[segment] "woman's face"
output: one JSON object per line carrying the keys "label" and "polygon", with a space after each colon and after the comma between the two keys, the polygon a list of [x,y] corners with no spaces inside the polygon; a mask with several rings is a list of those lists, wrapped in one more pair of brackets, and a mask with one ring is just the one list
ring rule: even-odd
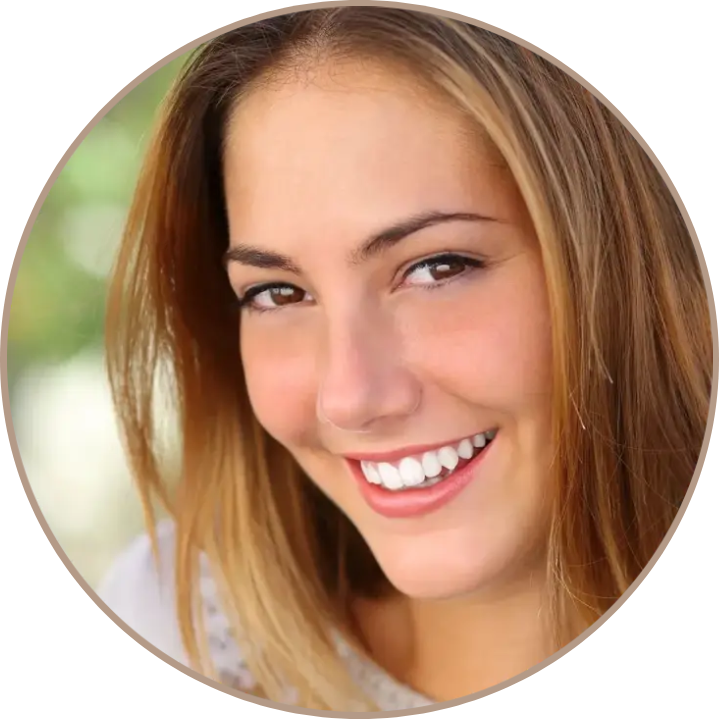
{"label": "woman's face", "polygon": [[510,173],[465,119],[402,75],[347,64],[259,89],[242,101],[230,121],[226,149],[225,181],[230,233],[228,277],[241,303],[240,349],[250,400],[260,422],[294,457],[307,474],[358,528],[391,582],[402,592],[416,598],[448,598],[491,589],[527,578],[542,560],[550,494],[550,324],[542,263],[531,223]]}

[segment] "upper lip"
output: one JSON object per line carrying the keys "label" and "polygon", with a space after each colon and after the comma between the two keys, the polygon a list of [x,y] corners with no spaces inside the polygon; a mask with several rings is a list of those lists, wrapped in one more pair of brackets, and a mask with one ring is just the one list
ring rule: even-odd
{"label": "upper lip", "polygon": [[405,457],[423,454],[424,452],[437,450],[448,446],[453,447],[458,445],[463,439],[472,438],[477,434],[491,431],[492,427],[488,429],[461,436],[456,439],[435,443],[409,446],[395,450],[383,452],[346,453],[341,455],[349,460],[373,462],[393,462],[401,459]]}

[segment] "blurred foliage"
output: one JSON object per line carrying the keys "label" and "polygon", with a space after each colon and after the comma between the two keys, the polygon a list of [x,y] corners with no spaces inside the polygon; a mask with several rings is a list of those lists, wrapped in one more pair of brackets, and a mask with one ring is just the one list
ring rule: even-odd
{"label": "blurred foliage", "polygon": [[187,58],[187,54],[162,67],[127,94],[91,130],[63,167],[42,205],[22,255],[9,314],[8,377],[13,425],[27,478],[46,521],[72,562],[93,587],[97,585],[116,556],[143,527],[143,516],[120,442],[103,366],[103,326],[108,272],[112,267],[142,161],[164,96]]}
{"label": "blurred foliage", "polygon": [[17,378],[30,366],[62,363],[89,346],[101,343],[107,275],[113,260],[144,153],[163,97],[186,58],[186,54],[158,70],[131,91],[96,124],[65,165],[45,200],[34,225],[21,260],[9,316],[8,356],[8,377],[11,395]]}

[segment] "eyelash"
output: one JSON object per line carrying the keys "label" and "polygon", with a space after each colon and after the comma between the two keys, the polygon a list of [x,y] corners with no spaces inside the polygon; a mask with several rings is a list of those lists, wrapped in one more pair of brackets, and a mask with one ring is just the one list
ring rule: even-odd
{"label": "eyelash", "polygon": [[[412,265],[403,275],[404,280],[414,272],[450,262],[455,263],[459,262],[465,266],[465,270],[458,274],[442,280],[438,280],[431,284],[419,285],[420,289],[432,290],[443,286],[459,278],[466,277],[469,271],[483,269],[486,265],[485,261],[453,253],[443,253],[420,261]],[[253,305],[252,300],[259,295],[269,290],[290,288],[302,291],[297,287],[289,283],[274,282],[259,285],[250,288],[237,301],[237,308],[259,313],[274,312],[284,307],[278,306],[270,308]]]}

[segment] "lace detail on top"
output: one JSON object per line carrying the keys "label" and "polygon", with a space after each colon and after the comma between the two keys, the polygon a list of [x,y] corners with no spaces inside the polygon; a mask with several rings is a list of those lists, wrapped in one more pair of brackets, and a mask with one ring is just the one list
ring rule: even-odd
{"label": "lace detail on top", "polygon": [[[203,602],[205,623],[212,660],[222,682],[243,691],[251,692],[256,686],[256,682],[243,659],[241,650],[234,638],[228,621],[221,608],[215,583],[211,575],[208,562],[202,556],[200,579],[200,589]],[[342,659],[356,685],[384,711],[413,709],[430,705],[431,701],[391,678],[384,670],[355,652],[336,631],[335,640],[338,654]],[[298,700],[296,691],[289,686],[283,703],[296,704]]]}

